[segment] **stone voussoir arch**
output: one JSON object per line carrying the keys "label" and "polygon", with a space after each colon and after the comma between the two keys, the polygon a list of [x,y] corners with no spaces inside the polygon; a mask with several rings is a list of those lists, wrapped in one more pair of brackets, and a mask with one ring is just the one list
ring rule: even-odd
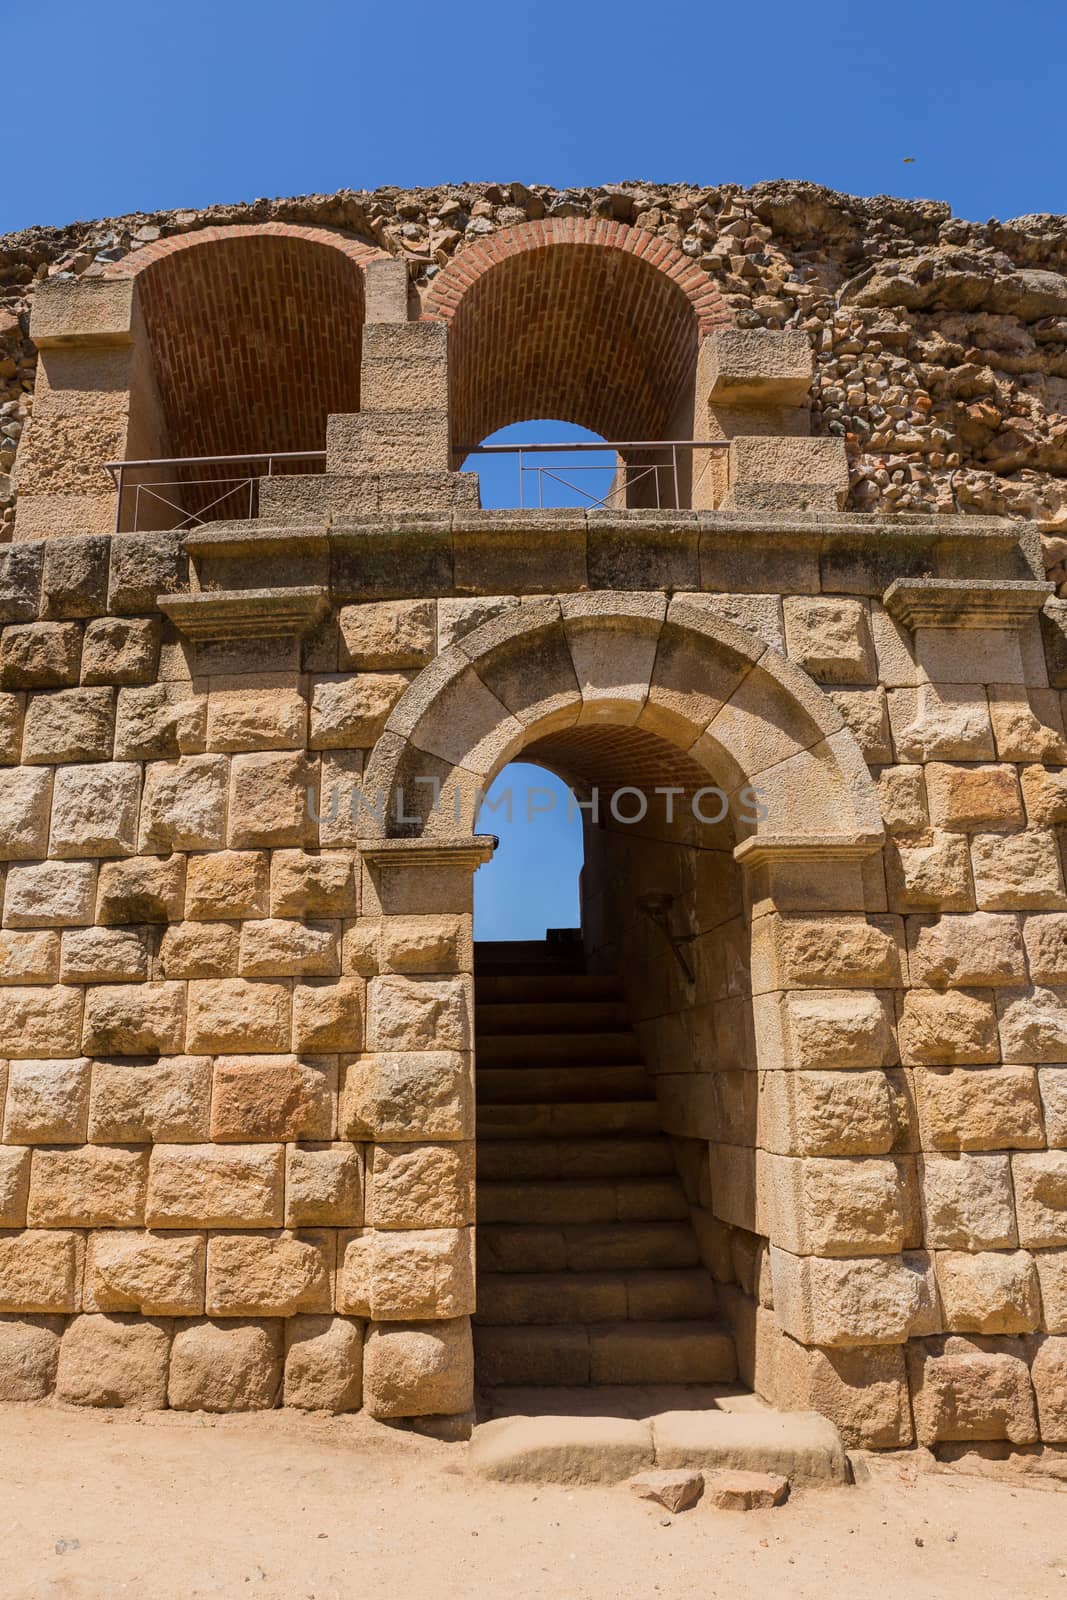
{"label": "stone voussoir arch", "polygon": [[[855,737],[832,702],[804,671],[759,637],[719,617],[698,600],[644,594],[591,593],[534,600],[491,619],[447,649],[414,679],[394,708],[368,763],[363,789],[376,809],[364,833],[370,837],[405,836],[471,839],[479,799],[502,768],[525,749],[562,731],[615,727],[653,736],[730,795],[747,785],[758,789],[766,815],[754,823],[738,822],[738,834],[787,845],[878,849],[884,833],[875,787]],[[439,784],[437,804],[416,819],[392,803],[396,794],[422,779],[428,791]]]}

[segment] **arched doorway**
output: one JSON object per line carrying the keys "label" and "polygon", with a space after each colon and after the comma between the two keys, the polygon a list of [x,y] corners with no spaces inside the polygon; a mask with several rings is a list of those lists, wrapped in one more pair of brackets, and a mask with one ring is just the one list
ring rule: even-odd
{"label": "arched doorway", "polygon": [[[587,976],[614,972],[653,1090],[659,1137],[665,1137],[702,1268],[716,1279],[718,1334],[706,1318],[696,1341],[702,1359],[727,1325],[743,1379],[774,1399],[769,1353],[784,1342],[817,1345],[827,1318],[847,1318],[855,1344],[883,1313],[886,1276],[899,1273],[906,1316],[906,1198],[893,1162],[823,1162],[812,1188],[807,1164],[780,1150],[765,1118],[785,1115],[793,1070],[815,1047],[830,1051],[858,1030],[865,1036],[850,1060],[886,1065],[889,1033],[876,989],[900,982],[891,935],[865,913],[863,860],[882,843],[881,825],[869,772],[838,712],[806,675],[761,640],[721,621],[700,601],[599,593],[537,601],[484,625],[423,673],[399,704],[369,765],[367,783],[383,793],[428,770],[440,779],[439,801],[418,817],[383,815],[382,834],[468,848],[483,788],[519,752],[608,797],[608,825],[587,824],[582,957]],[[539,1382],[635,1383],[637,1371],[668,1381],[670,1357],[658,1368],[634,1334],[598,1341],[603,1319],[564,1346],[521,1329],[509,1342],[571,1351],[574,1366],[541,1366]],[[839,1234],[824,1213],[822,1183],[867,1196]],[[845,1305],[819,1296],[849,1256]],[[648,794],[673,798],[673,815],[641,808]],[[621,1204],[616,1173],[598,1204]],[[685,1349],[673,1326],[662,1349]],[[619,1353],[627,1341],[640,1355],[629,1366]],[[694,1367],[672,1371],[692,1383]],[[867,1206],[876,1188],[885,1205]]]}

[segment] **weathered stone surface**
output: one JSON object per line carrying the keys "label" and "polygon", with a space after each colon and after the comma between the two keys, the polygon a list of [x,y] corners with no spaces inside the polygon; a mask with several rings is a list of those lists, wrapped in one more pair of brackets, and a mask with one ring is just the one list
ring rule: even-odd
{"label": "weathered stone surface", "polygon": [[149,1228],[242,1227],[252,1228],[277,1227],[282,1224],[284,1175],[282,1146],[275,1144],[249,1145],[156,1145],[151,1152],[145,1221]]}
{"label": "weathered stone surface", "polygon": [[709,1409],[668,1411],[651,1419],[658,1465],[665,1467],[702,1467],[709,1482],[709,1470],[774,1472],[799,1485],[848,1481],[848,1467],[840,1438],[831,1422],[813,1413],[785,1413],[757,1410],[732,1411]]}
{"label": "weathered stone surface", "polygon": [[230,920],[267,916],[269,907],[269,858],[264,851],[220,851],[191,857],[187,867],[185,909],[188,917],[198,920]]}
{"label": "weathered stone surface", "polygon": [[12,931],[0,930],[0,985],[27,985],[56,982],[60,976],[60,935],[58,931],[44,930]]}
{"label": "weathered stone surface", "polygon": [[3,990],[0,1008],[0,1056],[23,1059],[42,1058],[47,1052],[56,1057],[73,1057],[81,1052],[82,989],[56,986],[52,988],[10,987]]}
{"label": "weathered stone surface", "polygon": [[387,917],[382,920],[380,948],[382,971],[420,975],[469,970],[473,963],[469,924],[465,918],[443,916],[418,916],[414,917]]}
{"label": "weathered stone surface", "polygon": [[211,1139],[222,1142],[240,1142],[305,1139],[330,1139],[334,1130],[337,1077],[336,1057],[256,1056],[219,1056],[215,1062],[212,1100]]}
{"label": "weathered stone surface", "polygon": [[820,683],[870,684],[876,681],[877,674],[866,605],[859,600],[835,597],[789,596],[784,603],[788,654]]}
{"label": "weathered stone surface", "polygon": [[102,1407],[128,1407],[140,1409],[161,1409],[166,1405],[170,1334],[169,1324],[145,1316],[87,1315],[74,1318],[61,1341],[55,1396],[64,1403]]}
{"label": "weathered stone surface", "polygon": [[1032,1256],[1025,1251],[987,1252],[972,1253],[943,1251],[935,1255],[935,1267],[946,1327],[953,1331],[986,1334],[1014,1334],[1027,1332],[1037,1327],[1040,1317],[1040,1300],[1037,1274]]}
{"label": "weathered stone surface", "polygon": [[1008,1439],[1015,1444],[1031,1443],[1038,1438],[1037,1417],[1028,1369],[1018,1340],[951,1336],[915,1343],[906,1350],[918,1443],[930,1446],[942,1441]]}
{"label": "weathered stone surface", "polygon": [[929,1259],[918,1253],[833,1259],[795,1255],[771,1245],[771,1271],[776,1319],[785,1332],[802,1343],[834,1348],[862,1347],[904,1343],[913,1336],[937,1331],[936,1287]]}
{"label": "weathered stone surface", "polygon": [[382,1321],[412,1320],[425,1321],[456,1317],[473,1311],[475,1302],[474,1281],[473,1231],[468,1228],[435,1228],[397,1232],[383,1232],[366,1229],[339,1238],[337,1306],[341,1311]]}
{"label": "weathered stone surface", "polygon": [[715,1473],[708,1478],[706,1488],[708,1502],[719,1510],[748,1511],[758,1509],[769,1509],[784,1503],[789,1494],[789,1480],[778,1474],[735,1470]]}
{"label": "weathered stone surface", "polygon": [[157,923],[181,920],[185,890],[186,857],[177,854],[164,858],[149,856],[101,863],[97,904],[97,921],[106,925],[133,923]]}
{"label": "weathered stone surface", "polygon": [[954,1150],[973,1151],[1039,1147],[1044,1143],[1041,1101],[1038,1093],[1037,1074],[1032,1067],[995,1066],[916,1069],[914,1081],[924,1148],[931,1151]]}
{"label": "weathered stone surface", "polygon": [[136,1060],[120,1058],[93,1062],[87,1138],[96,1143],[196,1143],[207,1140],[211,1095],[211,1061],[207,1056],[174,1056]]}
{"label": "weathered stone surface", "polygon": [[299,1312],[323,1313],[332,1310],[334,1235],[328,1232],[302,1234],[213,1234],[208,1241],[206,1308],[209,1316],[289,1316]]}
{"label": "weathered stone surface", "polygon": [[358,902],[358,883],[351,852],[328,850],[315,854],[298,850],[276,850],[271,859],[270,913],[275,917],[354,917]]}
{"label": "weathered stone surface", "polygon": [[4,1142],[16,1144],[79,1144],[85,1139],[90,1097],[91,1063],[86,1058],[64,1059],[24,1059],[11,1061],[8,1068],[7,1096],[4,1111]]}
{"label": "weathered stone surface", "polygon": [[363,1324],[343,1317],[299,1315],[291,1318],[285,1324],[286,1349],[284,1379],[284,1404],[305,1410],[318,1410],[338,1413],[359,1410],[362,1402]]}
{"label": "weathered stone surface", "polygon": [[0,1313],[69,1313],[78,1310],[85,1242],[81,1233],[50,1230],[0,1231]]}
{"label": "weathered stone surface", "polygon": [[203,1320],[177,1325],[172,1346],[166,1401],[173,1410],[223,1412],[270,1409],[276,1404],[282,1382],[282,1323],[275,1319],[214,1322]]}
{"label": "weathered stone surface", "polygon": [[1025,978],[1025,959],[1018,918],[1010,915],[979,912],[968,916],[913,917],[908,919],[909,968],[913,983],[941,987],[992,986],[1022,982]]}
{"label": "weathered stone surface", "polygon": [[82,645],[82,629],[75,623],[40,622],[5,627],[0,638],[0,687],[5,689],[58,687],[77,683]]}
{"label": "weathered stone surface", "polygon": [[287,1226],[357,1227],[364,1221],[364,1202],[363,1147],[352,1143],[308,1142],[286,1144],[285,1219]]}
{"label": "weathered stone surface", "polygon": [[368,986],[368,1042],[372,1048],[384,1051],[439,1050],[466,1050],[471,1045],[471,980],[462,978],[440,979],[418,978],[389,974],[372,979]]}
{"label": "weathered stone surface", "polygon": [[[648,1422],[612,1417],[535,1416],[498,1418],[476,1427],[469,1448],[470,1465],[483,1477],[500,1482],[571,1484],[620,1483],[640,1468],[646,1469],[630,1481],[635,1492],[664,1504],[674,1498],[677,1510],[694,1503],[703,1484],[702,1475],[650,1470],[654,1457],[651,1428]],[[687,1495],[682,1483],[696,1478],[698,1487]]]}
{"label": "weathered stone surface", "polygon": [[4,774],[0,789],[0,861],[33,860],[46,855],[53,781],[53,773],[51,768],[22,768]]}
{"label": "weathered stone surface", "polygon": [[459,1227],[474,1221],[474,1144],[453,1142],[440,1144],[381,1144],[373,1146],[370,1166],[367,1223],[378,1229],[410,1229]]}
{"label": "weathered stone surface", "polygon": [[83,536],[71,539],[50,539],[45,543],[42,588],[42,616],[57,619],[89,617],[106,610],[108,579],[109,539]]}
{"label": "weathered stone surface", "polygon": [[897,1253],[909,1243],[909,1206],[897,1163],[888,1158],[863,1157],[823,1159],[769,1155],[760,1163],[758,1207],[765,1230],[786,1249],[795,1253],[828,1256],[852,1256]]}
{"label": "weathered stone surface", "polygon": [[64,983],[80,983],[126,982],[148,979],[152,950],[152,939],[148,929],[93,926],[80,929],[68,929],[63,936],[60,974]]}
{"label": "weathered stone surface", "polygon": [[944,832],[936,832],[916,840],[893,839],[886,854],[887,883],[891,908],[901,911],[939,910],[944,911],[969,911],[975,906],[966,839],[960,836]]}
{"label": "weathered stone surface", "polygon": [[140,1313],[147,1316],[192,1316],[204,1313],[205,1243],[202,1233],[108,1231],[91,1234],[87,1243],[83,1303],[85,1311]]}
{"label": "weathered stone surface", "polygon": [[[887,1448],[906,1446],[914,1439],[903,1347],[891,1345],[845,1348],[806,1346],[780,1332],[773,1344],[774,1401],[780,1411],[810,1410],[828,1418],[838,1429],[846,1447]],[[773,1313],[761,1312],[759,1317],[773,1319]]]}
{"label": "weathered stone surface", "polygon": [[118,691],[115,727],[115,758],[122,760],[153,760],[174,758],[203,751],[206,743],[207,696],[194,690],[190,683],[179,681],[123,688]]}
{"label": "weathered stone surface", "polygon": [[21,748],[24,713],[24,696],[17,693],[0,693],[0,766],[11,766],[17,764]]}
{"label": "weathered stone surface", "polygon": [[1006,1059],[1021,1062],[1057,1062],[1063,1060],[1067,1049],[1067,990],[1060,988],[1036,988],[1028,990],[1006,989],[997,995],[1001,1042]]}
{"label": "weathered stone surface", "polygon": [[57,763],[107,760],[111,758],[115,729],[115,690],[104,687],[61,690],[47,694],[31,694],[27,703],[23,735],[23,761],[29,763]]}
{"label": "weathered stone surface", "polygon": [[1043,1248],[1067,1245],[1067,1150],[1056,1149],[1015,1155],[1011,1158],[1015,1198],[1019,1227],[1019,1242],[1026,1246]]}
{"label": "weathered stone surface", "polygon": [[126,985],[112,984],[86,989],[83,1047],[92,1055],[111,1055],[180,1054],[183,1048],[185,1028],[185,986],[179,983],[153,982]]}
{"label": "weathered stone surface", "polygon": [[0,1227],[21,1227],[25,1225],[29,1190],[30,1164],[31,1153],[29,1148],[16,1146],[0,1148]]}
{"label": "weathered stone surface", "polygon": [[972,842],[972,860],[978,906],[983,910],[1010,909],[1052,910],[1067,907],[1061,865],[1055,835],[1047,830],[1032,829],[1012,834],[975,833]]}
{"label": "weathered stone surface", "polygon": [[1067,1444],[1067,1339],[1043,1336],[1032,1341],[1030,1370],[1036,1401],[1041,1437],[1046,1444]]}
{"label": "weathered stone surface", "polygon": [[242,930],[240,941],[239,972],[243,977],[336,976],[340,969],[340,945],[338,923],[317,924],[300,921],[272,918],[249,922]]}
{"label": "weathered stone surface", "polygon": [[4,908],[4,924],[9,927],[58,927],[84,925],[93,922],[93,908],[97,885],[97,867],[93,861],[41,861],[14,864],[8,869]]}
{"label": "weathered stone surface", "polygon": [[164,931],[159,948],[159,961],[163,976],[168,979],[195,979],[224,978],[236,970],[239,946],[239,923],[203,922],[189,921],[170,926]]}
{"label": "weathered stone surface", "polygon": [[425,1051],[392,1054],[380,1053],[356,1057],[344,1065],[338,1131],[345,1138],[407,1141],[416,1138],[441,1140],[473,1137],[474,1093],[470,1058],[460,1052]]}
{"label": "weathered stone surface", "polygon": [[384,1418],[464,1413],[471,1408],[473,1401],[473,1358],[469,1320],[466,1316],[443,1322],[371,1324],[364,1347],[364,1407],[371,1416]]}
{"label": "weathered stone surface", "polygon": [[432,601],[413,600],[343,606],[339,616],[342,650],[342,665],[347,669],[372,670],[421,667],[432,659],[436,640],[435,606]]}
{"label": "weathered stone surface", "polygon": [[248,1052],[276,1053],[287,1049],[290,1041],[290,990],[285,984],[236,978],[224,980],[196,980],[189,983],[187,1039],[189,1050],[213,1053]]}
{"label": "weathered stone surface", "polygon": [[72,1148],[36,1149],[33,1159],[27,1217],[30,1227],[135,1227],[143,1224],[148,1170],[148,1151],[140,1148],[87,1145]]}
{"label": "weathered stone surface", "polygon": [[293,1047],[301,1051],[351,1051],[362,1046],[364,1035],[365,983],[361,977],[346,976],[333,980],[322,979],[294,984],[292,998]]}
{"label": "weathered stone surface", "polygon": [[347,749],[370,749],[381,735],[390,713],[408,686],[409,675],[394,673],[360,673],[356,674],[332,674],[316,677],[312,682],[310,748],[314,750]]}
{"label": "weathered stone surface", "polygon": [[109,610],[123,614],[146,612],[154,608],[158,596],[181,588],[187,580],[187,560],[181,549],[180,535],[173,533],[124,534],[112,540],[108,604]]}
{"label": "weathered stone surface", "polygon": [[931,821],[935,828],[961,832],[981,832],[997,828],[1021,828],[1025,821],[1016,770],[1013,766],[984,764],[972,766],[958,766],[932,761],[925,767],[925,780]]}
{"label": "weathered stone surface", "polygon": [[142,685],[150,682],[156,673],[160,649],[160,624],[157,618],[124,618],[99,616],[90,621],[85,630],[81,661],[81,682],[87,685]]}
{"label": "weathered stone surface", "polygon": [[924,1065],[987,1064],[998,1060],[1000,1053],[995,1005],[985,992],[960,989],[943,992],[915,989],[904,994],[899,1029],[901,1057],[906,1065]]}
{"label": "weathered stone surface", "polygon": [[1009,1156],[977,1153],[953,1156],[925,1156],[921,1164],[925,1243],[932,1248],[971,1250],[1015,1247],[1017,1236]]}
{"label": "weathered stone surface", "polygon": [[52,1393],[55,1383],[63,1319],[58,1317],[29,1317],[1,1316],[0,1321],[0,1402],[25,1402],[45,1399]]}
{"label": "weathered stone surface", "polygon": [[698,1471],[662,1469],[649,1469],[630,1478],[628,1485],[632,1492],[639,1498],[653,1501],[673,1513],[679,1513],[695,1505],[703,1492],[704,1484],[703,1474]]}
{"label": "weathered stone surface", "polygon": [[317,767],[301,753],[268,752],[260,754],[235,755],[231,761],[229,804],[229,844],[235,848],[291,846],[314,842],[315,829],[308,799],[316,800],[318,787]]}
{"label": "weathered stone surface", "polygon": [[240,673],[212,679],[208,702],[207,743],[211,751],[243,752],[303,748],[307,723],[307,704],[301,692],[299,675],[284,673]]}
{"label": "weathered stone surface", "polygon": [[164,854],[176,850],[219,850],[225,839],[228,763],[221,755],[184,756],[174,762],[152,762],[147,765],[140,817],[140,849],[146,853]]}

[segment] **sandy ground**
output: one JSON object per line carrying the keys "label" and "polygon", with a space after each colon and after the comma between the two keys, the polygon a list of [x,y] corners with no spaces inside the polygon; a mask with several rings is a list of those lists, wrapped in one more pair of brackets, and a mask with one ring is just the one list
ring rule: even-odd
{"label": "sandy ground", "polygon": [[357,1418],[331,1419],[271,1414],[215,1419],[167,1413],[145,1416],[12,1406],[0,1408],[0,1593],[4,1600],[45,1597],[252,1597],[256,1600],[363,1600],[377,1592],[405,1600],[652,1600],[719,1600],[825,1600],[829,1596],[958,1600],[1067,1598],[1067,1486],[1034,1479],[1002,1482],[951,1472],[920,1471],[900,1457],[874,1460],[869,1479],[850,1489],[801,1492],[778,1511],[719,1513],[704,1504],[674,1518],[621,1488],[564,1490],[486,1484],[467,1475],[464,1449],[399,1433]]}

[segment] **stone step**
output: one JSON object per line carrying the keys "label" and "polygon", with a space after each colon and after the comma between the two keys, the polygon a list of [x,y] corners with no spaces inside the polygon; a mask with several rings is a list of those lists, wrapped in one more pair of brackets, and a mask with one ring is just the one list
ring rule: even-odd
{"label": "stone step", "polygon": [[500,1417],[527,1417],[531,1416],[653,1418],[659,1414],[674,1411],[726,1409],[736,1408],[747,1411],[769,1409],[760,1398],[735,1384],[689,1384],[601,1385],[596,1387],[500,1386],[480,1390],[478,1408],[480,1421]]}
{"label": "stone step", "polygon": [[696,1238],[688,1221],[651,1221],[562,1225],[491,1223],[481,1219],[476,1233],[479,1272],[562,1272],[659,1270],[700,1266],[700,1257]]}
{"label": "stone step", "polygon": [[492,1141],[568,1138],[609,1135],[622,1137],[643,1134],[658,1135],[660,1131],[659,1106],[646,1087],[646,1097],[637,1100],[585,1101],[488,1104],[481,1098],[478,1108],[478,1136]]}
{"label": "stone step", "polygon": [[492,976],[479,974],[476,979],[476,1003],[481,1004],[515,1003],[522,1004],[544,1001],[576,1002],[617,1000],[621,998],[621,987],[616,977],[566,971],[540,974],[521,973]]}
{"label": "stone step", "polygon": [[697,1320],[672,1322],[628,1322],[511,1326],[475,1326],[474,1333],[476,1371],[480,1383],[491,1387],[498,1385],[564,1386],[594,1384],[728,1384],[737,1377],[733,1339],[718,1322]]}
{"label": "stone step", "polygon": [[578,1138],[495,1139],[479,1117],[476,1145],[478,1181],[502,1181],[529,1178],[611,1177],[671,1175],[675,1170],[669,1141],[662,1133],[630,1138],[615,1135]]}
{"label": "stone step", "polygon": [[641,1063],[641,1058],[636,1037],[629,1029],[604,1029],[587,1033],[571,1031],[548,1031],[531,1034],[477,1034],[477,1055],[480,1066],[501,1067],[512,1064],[518,1068],[547,1065],[610,1063],[616,1065]]}
{"label": "stone step", "polygon": [[537,999],[526,1001],[483,1001],[479,992],[475,1013],[477,1035],[480,1041],[518,1034],[532,1040],[561,1031],[584,1034],[593,1031],[628,1031],[628,1018],[625,1006],[620,999]]}
{"label": "stone step", "polygon": [[532,974],[563,972],[583,973],[585,965],[584,952],[579,941],[477,941],[474,948],[475,975],[508,975],[513,973]]}
{"label": "stone step", "polygon": [[580,1065],[538,1066],[479,1066],[476,1076],[476,1091],[480,1105],[523,1104],[534,1102],[580,1102],[652,1100],[652,1088],[644,1068],[636,1064],[614,1064],[606,1062]]}
{"label": "stone step", "polygon": [[475,1428],[469,1451],[470,1465],[483,1476],[500,1481],[573,1484],[621,1482],[643,1468],[774,1473],[796,1486],[847,1484],[852,1476],[842,1441],[832,1422],[812,1412],[782,1413],[766,1408],[731,1412],[714,1406],[652,1413],[560,1414],[554,1404],[551,1414],[499,1416]]}
{"label": "stone step", "polygon": [[576,1322],[707,1320],[715,1315],[718,1306],[712,1279],[703,1268],[666,1271],[563,1273],[484,1273],[479,1277],[477,1323],[484,1325],[541,1325]]}
{"label": "stone step", "polygon": [[609,1223],[613,1222],[689,1220],[688,1204],[677,1177],[652,1177],[644,1178],[600,1179],[574,1179],[550,1181],[488,1182],[478,1185],[478,1214],[480,1223]]}

